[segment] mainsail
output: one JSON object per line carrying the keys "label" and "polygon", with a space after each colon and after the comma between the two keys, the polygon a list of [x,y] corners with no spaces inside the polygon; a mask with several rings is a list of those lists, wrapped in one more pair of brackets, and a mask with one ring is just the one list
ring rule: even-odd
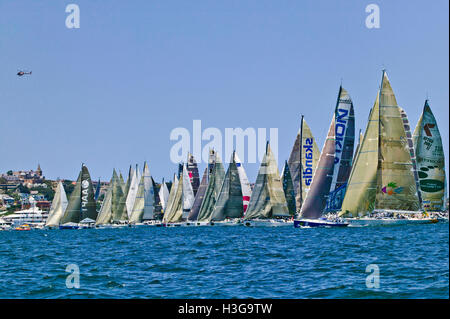
{"label": "mainsail", "polygon": [[204,171],[202,179],[196,195],[194,201],[193,205],[190,212],[188,216],[188,221],[193,221],[197,220],[198,214],[206,192],[206,190],[208,186],[208,168],[206,167]]}
{"label": "mainsail", "polygon": [[340,215],[361,216],[376,209],[417,211],[419,207],[419,202],[413,170],[413,165],[401,114],[401,110],[398,106],[386,73],[383,70],[382,84],[374,106],[371,111],[368,124],[351,172]]}
{"label": "mainsail", "polygon": [[283,188],[287,203],[290,215],[295,215],[296,211],[295,198],[295,193],[293,184],[290,171],[289,166],[287,161],[285,161],[285,166],[284,164],[283,170],[281,174]]}
{"label": "mainsail", "polygon": [[210,156],[208,166],[209,175],[208,182],[208,186],[200,208],[198,215],[198,221],[209,221],[213,212],[213,210],[223,183],[225,174],[223,164],[218,154],[214,150],[210,150]]}
{"label": "mainsail", "polygon": [[417,163],[420,193],[421,193],[423,209],[427,211],[441,211],[445,210],[445,184],[446,180],[445,167],[445,161],[441,136],[438,127],[437,122],[432,112],[427,100],[426,100],[421,117],[414,131],[414,142],[416,159]]}
{"label": "mainsail", "polygon": [[293,146],[288,162],[293,182],[296,199],[296,208],[299,212],[303,203],[303,202],[310,187],[320,154],[315,140],[310,129],[303,116],[302,115],[300,129]]}
{"label": "mainsail", "polygon": [[266,144],[266,152],[261,163],[255,186],[253,190],[248,209],[245,215],[245,219],[254,219],[258,218],[265,219],[280,217],[290,217],[289,212],[280,177],[280,174],[273,154],[268,143]]}
{"label": "mainsail", "polygon": [[199,187],[200,183],[198,167],[194,157],[192,154],[188,154],[187,167],[189,178],[193,189],[194,195],[195,196]]}
{"label": "mainsail", "polygon": [[246,210],[247,210],[250,199],[252,192],[252,191],[248,178],[241,161],[240,160],[236,152],[234,152],[234,160],[236,164],[239,175],[239,177],[241,185],[242,196],[243,202],[243,209],[245,215]]}
{"label": "mainsail", "polygon": [[215,221],[221,221],[227,218],[240,218],[244,215],[243,206],[243,199],[241,186],[241,182],[239,176],[238,168],[235,160],[234,151],[222,186],[220,191],[213,211],[210,220]]}
{"label": "mainsail", "polygon": [[61,219],[60,224],[63,224],[71,222],[74,223],[78,223],[84,219],[89,218],[95,221],[97,217],[96,204],[94,198],[94,193],[92,183],[89,172],[86,166],[83,164],[74,189],[70,197],[67,207],[63,216]]}
{"label": "mainsail", "polygon": [[57,187],[52,203],[50,209],[48,217],[46,221],[46,226],[58,226],[68,204],[66,193],[64,189],[63,185],[61,181],[59,181]]}

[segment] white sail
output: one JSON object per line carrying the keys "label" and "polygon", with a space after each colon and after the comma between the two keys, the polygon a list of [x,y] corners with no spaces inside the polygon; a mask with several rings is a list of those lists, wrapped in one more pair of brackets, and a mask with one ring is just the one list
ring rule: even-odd
{"label": "white sail", "polygon": [[67,207],[68,203],[67,197],[62,183],[59,180],[56,192],[54,196],[47,220],[46,222],[46,226],[58,226],[63,215]]}
{"label": "white sail", "polygon": [[187,219],[187,217],[193,205],[195,197],[194,194],[191,182],[188,173],[188,171],[185,163],[183,166],[183,178],[182,199],[183,201],[182,206],[183,208],[182,219]]}
{"label": "white sail", "polygon": [[134,170],[132,175],[126,200],[126,206],[128,217],[129,219],[130,217],[134,206],[134,202],[135,202],[138,189],[139,185],[138,172],[138,170],[136,166],[136,170]]}
{"label": "white sail", "polygon": [[144,209],[143,220],[153,219],[154,217],[154,212],[155,196],[153,186],[152,179],[148,165],[145,162],[144,167],[143,173],[144,189]]}
{"label": "white sail", "polygon": [[159,196],[161,204],[162,209],[165,210],[168,201],[169,195],[169,191],[167,187],[167,185],[164,181],[164,179],[163,179],[159,192]]}
{"label": "white sail", "polygon": [[243,207],[244,215],[246,211],[250,201],[250,199],[252,192],[250,184],[247,176],[243,166],[236,152],[234,152],[234,158],[237,168],[241,184],[243,203]]}

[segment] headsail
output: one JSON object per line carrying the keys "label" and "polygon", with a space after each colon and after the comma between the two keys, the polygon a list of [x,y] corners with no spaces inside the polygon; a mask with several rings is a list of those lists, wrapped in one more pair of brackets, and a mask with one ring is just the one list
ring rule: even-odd
{"label": "headsail", "polygon": [[295,196],[294,188],[290,172],[289,166],[287,161],[285,161],[285,164],[283,170],[281,174],[283,188],[287,203],[290,215],[295,215],[296,213]]}
{"label": "headsail", "polygon": [[139,185],[140,174],[139,173],[137,165],[136,164],[136,168],[133,173],[130,184],[129,183],[129,188],[126,199],[126,207],[128,219],[130,218],[136,198]]}
{"label": "headsail", "polygon": [[417,161],[420,192],[422,196],[422,205],[424,210],[429,211],[441,211],[445,210],[445,185],[446,181],[445,166],[445,161],[441,136],[438,127],[437,122],[432,112],[427,100],[426,100],[422,114],[416,127],[414,133],[414,142],[416,159]]}
{"label": "headsail", "polygon": [[275,159],[268,143],[267,142],[266,152],[261,163],[255,186],[253,190],[248,209],[245,215],[245,219],[285,217],[289,217],[289,212],[280,177],[280,174]]}
{"label": "headsail", "polygon": [[58,226],[62,217],[63,216],[68,204],[67,196],[61,181],[58,181],[58,185],[51,205],[48,217],[46,221],[46,226]]}
{"label": "headsail", "polygon": [[106,193],[96,221],[96,225],[110,224],[114,218],[114,213],[117,209],[119,204],[119,200],[118,196],[120,197],[123,195],[122,188],[120,184],[120,178],[118,178],[115,170],[113,170],[113,174],[111,179],[109,185],[108,189]]}
{"label": "headsail", "polygon": [[170,215],[169,213],[172,209],[173,203],[174,203],[178,188],[179,182],[178,177],[177,179],[177,174],[174,174],[174,177],[172,185],[170,191],[168,199],[165,210],[164,209],[163,222],[168,222]]}
{"label": "headsail", "polygon": [[302,115],[300,129],[293,146],[288,162],[293,182],[296,199],[296,208],[299,212],[306,195],[310,187],[320,154],[315,140],[310,129],[303,116]]}
{"label": "headsail", "polygon": [[135,223],[139,223],[144,220],[148,220],[153,219],[154,215],[154,205],[155,201],[154,194],[152,179],[150,173],[147,163],[144,163],[144,170],[139,182],[138,188],[132,211],[130,217],[130,222]]}

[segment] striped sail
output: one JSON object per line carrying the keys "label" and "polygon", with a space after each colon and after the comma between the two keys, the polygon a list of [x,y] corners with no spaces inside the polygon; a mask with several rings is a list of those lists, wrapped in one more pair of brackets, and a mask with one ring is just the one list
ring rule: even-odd
{"label": "striped sail", "polygon": [[210,220],[215,221],[221,221],[227,218],[240,218],[244,215],[243,206],[243,199],[241,187],[241,183],[238,170],[235,159],[234,152],[233,152],[230,165],[229,166],[222,186],[216,203],[212,214]]}
{"label": "striped sail", "polygon": [[252,191],[248,178],[241,161],[238,156],[236,152],[234,152],[234,160],[236,164],[239,175],[241,186],[243,205],[243,210],[245,215],[246,210],[247,210],[250,199],[252,192]]}
{"label": "striped sail", "polygon": [[57,187],[52,203],[50,209],[49,214],[45,226],[58,226],[63,215],[67,207],[68,203],[67,197],[63,185],[61,181],[59,181]]}
{"label": "striped sail", "polygon": [[413,170],[413,166],[401,110],[398,106],[386,73],[383,71],[381,90],[378,95],[374,106],[371,112],[365,134],[351,172],[347,190],[340,215],[362,216],[376,209],[417,211],[420,207]]}
{"label": "striped sail", "polygon": [[427,211],[441,211],[445,210],[446,180],[445,167],[445,161],[441,136],[438,127],[437,122],[432,112],[427,99],[426,101],[421,116],[414,132],[414,142],[418,173],[419,187],[422,200],[422,208]]}
{"label": "striped sail", "polygon": [[318,147],[310,129],[302,115],[300,130],[297,136],[288,161],[288,165],[290,169],[291,175],[293,182],[296,199],[296,210],[300,211],[302,205],[311,184],[314,173],[320,154]]}
{"label": "striped sail", "polygon": [[245,215],[244,219],[265,219],[279,217],[289,217],[289,212],[280,177],[280,174],[275,159],[268,143],[267,142],[266,152],[261,163],[254,189],[253,190],[248,209]]}

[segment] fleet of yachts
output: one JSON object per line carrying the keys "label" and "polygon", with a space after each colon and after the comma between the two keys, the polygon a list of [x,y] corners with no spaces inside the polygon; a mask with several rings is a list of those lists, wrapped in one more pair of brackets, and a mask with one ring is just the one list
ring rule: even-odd
{"label": "fleet of yachts", "polygon": [[73,191],[67,199],[63,184],[59,181],[48,216],[34,207],[0,219],[0,229],[26,230],[36,228],[78,229],[85,228],[207,226],[262,226],[329,227],[396,225],[448,221],[447,191],[443,145],[437,122],[426,99],[422,114],[413,133],[406,112],[398,106],[386,72],[383,70],[381,84],[370,112],[365,131],[360,133],[355,144],[355,123],[353,103],[347,91],[340,86],[325,143],[320,151],[308,125],[303,117],[291,153],[280,174],[276,160],[268,143],[255,183],[252,188],[237,153],[233,152],[226,170],[220,156],[214,149],[210,150],[208,164],[201,179],[194,156],[189,154],[186,163],[181,163],[171,182],[156,183],[150,174],[149,165],[145,163],[142,171],[130,167],[127,180],[114,170],[108,188],[98,208],[99,187],[95,191],[87,167],[83,164]]}

